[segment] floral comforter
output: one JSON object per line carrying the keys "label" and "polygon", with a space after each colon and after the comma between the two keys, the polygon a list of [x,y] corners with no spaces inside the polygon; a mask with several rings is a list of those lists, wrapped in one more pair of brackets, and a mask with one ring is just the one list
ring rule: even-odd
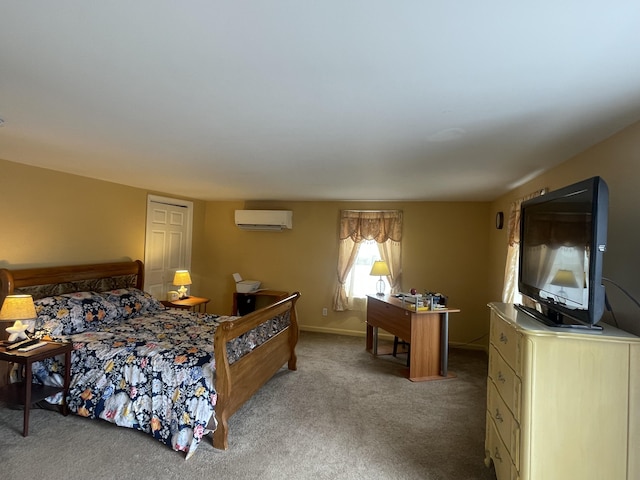
{"label": "floral comforter", "polygon": [[[213,352],[213,340],[216,327],[222,322],[232,318],[177,310],[160,310],[101,325],[99,330],[87,330],[69,335],[58,335],[53,337],[73,342],[70,395],[68,401],[70,411],[85,417],[102,419],[117,424],[146,432],[175,450],[187,452],[187,459],[193,454],[203,436],[217,425],[214,413],[217,397],[215,386],[215,362]],[[288,325],[288,315],[271,321],[240,337],[226,346],[232,363],[236,359]],[[35,364],[33,370],[35,381],[47,384],[61,385],[63,368],[59,357]],[[59,402],[60,398],[51,400]]]}

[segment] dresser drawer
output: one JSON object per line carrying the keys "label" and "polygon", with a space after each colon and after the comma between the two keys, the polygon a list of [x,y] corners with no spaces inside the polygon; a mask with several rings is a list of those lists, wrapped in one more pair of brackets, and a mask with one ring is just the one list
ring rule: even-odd
{"label": "dresser drawer", "polygon": [[522,335],[517,331],[507,322],[503,320],[493,313],[492,318],[490,334],[491,336],[490,341],[499,352],[513,370],[520,376],[521,374],[521,367]]}
{"label": "dresser drawer", "polygon": [[518,471],[512,461],[508,451],[497,432],[495,424],[487,417],[487,432],[485,448],[487,457],[493,461],[497,480],[519,480]]}
{"label": "dresser drawer", "polygon": [[519,463],[520,430],[519,425],[512,413],[507,407],[493,383],[490,379],[487,386],[488,393],[487,404],[487,414],[493,423],[501,439],[508,451],[513,463],[518,467]]}
{"label": "dresser drawer", "polygon": [[513,414],[516,419],[520,421],[521,415],[521,380],[498,352],[494,346],[490,346],[489,363],[489,377],[500,394],[506,405]]}

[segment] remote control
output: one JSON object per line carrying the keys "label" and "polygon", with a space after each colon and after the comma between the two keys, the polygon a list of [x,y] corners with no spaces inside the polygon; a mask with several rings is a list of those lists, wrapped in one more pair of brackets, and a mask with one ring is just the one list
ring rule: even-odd
{"label": "remote control", "polygon": [[40,347],[47,345],[47,342],[43,341],[38,341],[38,343],[33,344],[18,349],[19,352],[27,352]]}
{"label": "remote control", "polygon": [[37,339],[29,339],[11,344],[6,347],[6,350],[13,350],[18,349],[32,345],[37,343],[41,340]]}

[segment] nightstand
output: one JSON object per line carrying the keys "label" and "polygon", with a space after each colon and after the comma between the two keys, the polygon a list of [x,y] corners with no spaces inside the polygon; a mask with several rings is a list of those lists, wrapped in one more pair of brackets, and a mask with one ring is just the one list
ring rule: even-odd
{"label": "nightstand", "polygon": [[185,309],[186,310],[191,309],[194,311],[202,312],[206,313],[206,306],[210,299],[201,297],[190,296],[185,299],[178,300],[172,301],[161,301],[161,304],[169,308]]}
{"label": "nightstand", "polygon": [[[266,289],[245,293],[233,292],[233,300],[232,315],[236,315],[241,316],[254,311],[264,306],[269,305],[287,297],[289,294],[285,291],[281,291]],[[264,301],[258,306],[258,299],[264,299]]]}
{"label": "nightstand", "polygon": [[[48,344],[27,352],[7,351],[4,346],[0,347],[0,360],[25,366],[24,381],[8,384],[0,388],[0,400],[10,404],[24,405],[23,428],[23,437],[28,436],[30,406],[34,403],[62,391],[63,393],[62,413],[66,416],[68,412],[67,397],[69,393],[72,343],[48,342]],[[53,386],[45,386],[32,383],[32,363],[63,354],[65,359],[64,384],[62,388]]]}

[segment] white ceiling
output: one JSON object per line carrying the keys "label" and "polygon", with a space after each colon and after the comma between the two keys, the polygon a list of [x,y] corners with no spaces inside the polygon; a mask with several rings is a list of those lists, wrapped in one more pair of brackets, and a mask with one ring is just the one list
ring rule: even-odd
{"label": "white ceiling", "polygon": [[0,158],[177,195],[209,200],[490,200],[640,119],[640,2],[566,0],[512,1],[358,0],[168,1],[4,0],[0,6],[0,132]]}

